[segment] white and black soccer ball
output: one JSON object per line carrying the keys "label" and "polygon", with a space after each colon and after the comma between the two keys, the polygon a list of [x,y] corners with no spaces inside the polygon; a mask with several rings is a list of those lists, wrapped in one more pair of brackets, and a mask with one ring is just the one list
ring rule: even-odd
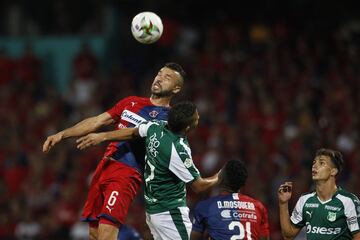
{"label": "white and black soccer ball", "polygon": [[134,17],[132,21],[131,28],[132,34],[135,39],[139,42],[145,44],[150,44],[155,42],[160,39],[161,36],[163,32],[163,26],[161,18],[159,16],[152,12],[141,12]]}

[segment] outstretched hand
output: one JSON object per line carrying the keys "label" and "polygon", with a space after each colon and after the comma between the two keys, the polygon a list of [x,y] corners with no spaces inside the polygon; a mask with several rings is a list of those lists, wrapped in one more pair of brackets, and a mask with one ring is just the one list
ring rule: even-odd
{"label": "outstretched hand", "polygon": [[57,134],[52,135],[48,137],[47,138],[43,145],[43,149],[42,149],[44,153],[48,153],[53,146],[54,146],[62,140],[62,135],[61,133],[57,133]]}
{"label": "outstretched hand", "polygon": [[87,135],[80,138],[76,140],[77,146],[78,149],[82,150],[91,146],[97,145],[97,144],[101,143],[104,139],[101,134],[102,133],[91,133]]}
{"label": "outstretched hand", "polygon": [[282,204],[286,203],[290,200],[292,193],[292,182],[286,182],[283,184],[281,184],[278,190],[278,195],[279,203]]}

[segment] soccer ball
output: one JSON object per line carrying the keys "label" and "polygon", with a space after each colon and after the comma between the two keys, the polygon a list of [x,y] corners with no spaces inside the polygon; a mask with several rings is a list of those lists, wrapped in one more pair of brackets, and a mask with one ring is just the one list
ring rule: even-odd
{"label": "soccer ball", "polygon": [[163,30],[163,25],[160,17],[154,13],[152,12],[141,12],[134,17],[132,21],[131,28],[132,34],[135,39],[139,42],[145,44],[150,44],[155,42],[161,37]]}

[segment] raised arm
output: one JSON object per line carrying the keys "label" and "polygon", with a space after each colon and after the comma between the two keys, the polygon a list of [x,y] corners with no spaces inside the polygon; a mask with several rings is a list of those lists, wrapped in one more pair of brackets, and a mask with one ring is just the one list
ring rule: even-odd
{"label": "raised arm", "polygon": [[104,141],[128,140],[131,139],[135,138],[139,136],[139,133],[138,128],[124,128],[119,130],[104,132],[96,133],[92,133],[82,137],[77,140],[77,148],[82,150],[88,147],[96,145]]}
{"label": "raised arm", "polygon": [[301,229],[296,227],[291,223],[290,218],[288,207],[288,203],[291,197],[292,193],[292,182],[286,182],[280,186],[278,190],[279,208],[279,212],[281,229],[284,239],[292,239],[298,234]]}
{"label": "raised arm", "polygon": [[206,178],[204,178],[200,177],[191,183],[191,187],[193,191],[197,193],[205,191],[214,186],[218,183],[218,178],[219,172],[214,175],[210,177]]}
{"label": "raised arm", "polygon": [[51,148],[62,140],[67,138],[76,137],[82,136],[92,132],[103,126],[109,125],[115,121],[112,118],[109,113],[105,112],[101,114],[93,117],[87,118],[82,121],[71,127],[61,131],[48,137],[47,138],[43,145],[43,152],[49,152]]}

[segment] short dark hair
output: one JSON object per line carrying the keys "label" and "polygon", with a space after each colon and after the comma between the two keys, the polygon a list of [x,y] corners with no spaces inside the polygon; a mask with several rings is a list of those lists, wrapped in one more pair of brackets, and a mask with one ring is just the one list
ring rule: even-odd
{"label": "short dark hair", "polygon": [[240,188],[244,186],[246,182],[248,175],[247,169],[245,164],[244,162],[239,160],[234,159],[228,161],[225,166],[222,170],[222,176],[224,181],[223,184],[224,184],[234,192],[238,192]]}
{"label": "short dark hair", "polygon": [[339,151],[336,151],[331,149],[321,148],[316,151],[316,157],[322,155],[330,157],[330,158],[332,162],[338,170],[338,174],[343,170],[343,166],[344,162],[342,155]]}
{"label": "short dark hair", "polygon": [[180,85],[182,86],[187,74],[186,73],[180,64],[172,62],[169,62],[165,64],[165,67],[169,68],[179,73],[181,77],[181,81]]}
{"label": "short dark hair", "polygon": [[170,130],[176,133],[179,133],[186,128],[186,127],[191,125],[194,120],[193,116],[196,111],[196,106],[192,102],[186,101],[184,102],[180,102],[176,104],[170,109],[168,117],[168,125]]}

